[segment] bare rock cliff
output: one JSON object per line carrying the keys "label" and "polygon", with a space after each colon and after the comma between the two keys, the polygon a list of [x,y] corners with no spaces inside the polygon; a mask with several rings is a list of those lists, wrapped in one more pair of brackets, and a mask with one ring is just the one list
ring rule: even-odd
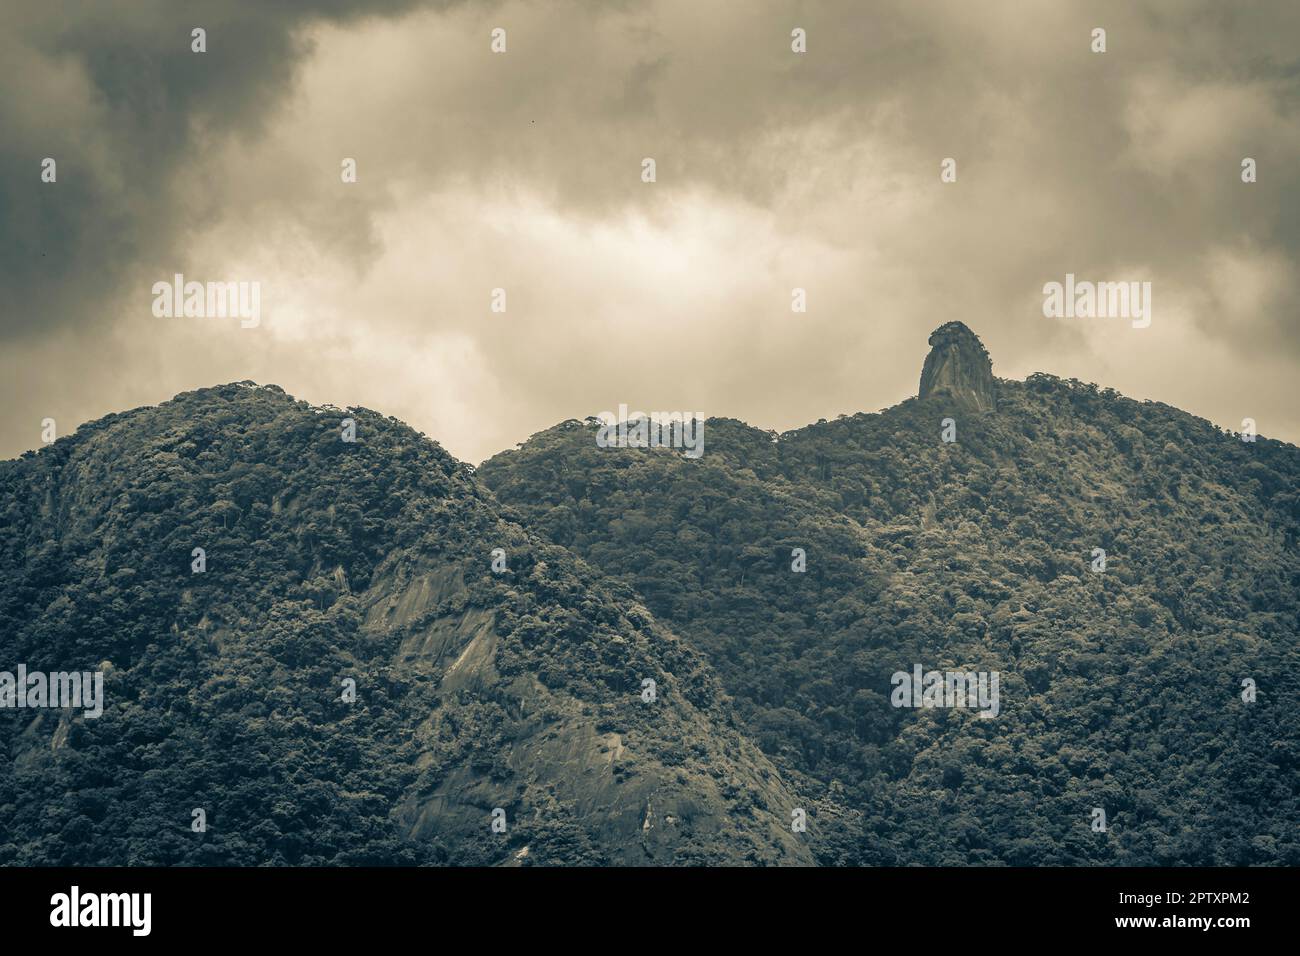
{"label": "bare rock cliff", "polygon": [[953,321],[940,326],[928,337],[931,349],[924,362],[920,382],[919,397],[923,400],[932,396],[943,397],[961,406],[978,411],[993,411],[996,405],[996,389],[988,353],[976,335],[961,321]]}

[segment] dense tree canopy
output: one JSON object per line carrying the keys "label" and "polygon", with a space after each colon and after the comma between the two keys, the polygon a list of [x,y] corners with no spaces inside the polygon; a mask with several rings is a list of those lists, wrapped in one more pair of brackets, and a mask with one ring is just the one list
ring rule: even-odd
{"label": "dense tree canopy", "polygon": [[[808,862],[812,859],[786,826],[794,798],[756,746],[743,737],[708,665],[634,602],[619,603],[580,561],[508,520],[469,469],[399,422],[363,409],[312,408],[274,388],[243,383],[185,394],[161,406],[108,417],[19,460],[0,464],[0,670],[104,671],[105,705],[97,720],[74,710],[0,709],[0,864],[299,864]],[[356,442],[340,440],[343,416],[356,420]],[[508,570],[492,573],[491,551],[502,549]],[[489,828],[498,808],[509,825],[503,834]],[[343,680],[355,680],[355,702],[343,699]],[[192,567],[194,548],[204,549],[205,571]],[[647,679],[658,688],[653,703],[641,699]],[[194,829],[195,809],[204,811],[206,830]]]}
{"label": "dense tree canopy", "polygon": [[[1300,449],[1263,438],[1249,443],[1168,406],[1133,401],[1093,386],[1039,374],[1023,383],[998,381],[998,410],[976,414],[931,398],[774,435],[729,419],[707,421],[704,457],[693,461],[670,449],[598,449],[591,422],[568,421],[485,463],[477,474],[531,527],[584,557],[710,658],[754,738],[816,807],[808,831],[821,861],[881,864],[1300,864],[1300,729],[1293,678],[1300,668],[1297,533],[1300,528]],[[1001,714],[989,721],[968,710],[894,708],[889,675],[916,665],[1000,672]],[[941,441],[941,420],[955,418],[957,442]],[[1096,806],[1107,813],[1106,833],[1089,827]],[[807,571],[791,570],[795,548],[806,551]],[[1259,688],[1254,703],[1241,698],[1245,678]],[[1094,548],[1106,550],[1105,571],[1093,571]]]}

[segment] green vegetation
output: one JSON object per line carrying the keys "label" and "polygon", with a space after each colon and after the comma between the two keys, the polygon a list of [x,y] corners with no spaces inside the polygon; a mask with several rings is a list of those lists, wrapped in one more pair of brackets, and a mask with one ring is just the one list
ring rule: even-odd
{"label": "green vegetation", "polygon": [[[779,435],[727,420],[708,421],[705,456],[693,462],[670,450],[598,449],[592,420],[565,422],[484,463],[477,474],[528,526],[583,557],[710,659],[751,735],[792,781],[809,811],[809,837],[821,862],[872,864],[1300,864],[1300,724],[1295,705],[1300,625],[1300,449],[1263,438],[1248,444],[1174,408],[1129,400],[1090,385],[1039,374],[1022,383],[999,381],[996,413],[954,411],[939,395]],[[1001,672],[1001,716],[983,721],[972,711],[895,709],[889,704],[890,674],[916,665]],[[958,443],[940,442],[940,420],[956,417]],[[1106,809],[1108,832],[1091,831],[1091,808]],[[807,550],[807,573],[791,572],[793,548]],[[1105,573],[1090,571],[1092,548],[1108,552]],[[1258,683],[1255,703],[1240,699],[1245,677]]]}
{"label": "green vegetation", "polygon": [[[185,394],[161,406],[107,417],[39,452],[0,465],[1,669],[104,670],[106,706],[99,720],[50,710],[0,709],[0,864],[535,864],[539,863],[810,862],[807,850],[782,829],[793,800],[768,761],[741,735],[707,664],[634,605],[618,605],[580,561],[509,522],[469,469],[399,422],[362,409],[313,408],[273,388],[242,383]],[[490,551],[507,551],[509,572],[490,572]],[[357,421],[356,443],[339,438],[344,415]],[[489,831],[496,806],[507,812],[507,833]],[[660,689],[655,705],[639,699],[647,677]],[[193,548],[206,550],[206,572],[191,572]],[[206,810],[207,832],[191,830],[194,808]],[[356,703],[340,699],[345,678],[356,680]]]}
{"label": "green vegetation", "polygon": [[[1294,706],[1300,624],[1300,449],[1263,438],[1248,444],[1180,411],[1041,375],[998,385],[997,412],[960,411],[941,395],[776,436],[730,420],[709,420],[704,458],[690,461],[674,450],[597,449],[594,422],[567,421],[473,471],[403,424],[363,409],[313,408],[270,386],[226,385],[92,423],[40,452],[0,465],[0,669],[105,671],[103,717],[0,708],[0,864],[417,864],[796,863],[863,864],[1300,864],[1300,722]],[[915,666],[1000,672],[1000,714],[890,706],[890,674]],[[956,417],[958,443],[940,442],[940,420]],[[808,810],[807,834],[789,832],[793,808]],[[357,419],[357,442],[340,441],[342,418]],[[192,548],[205,548],[207,571],[191,573]],[[495,807],[506,810],[507,833],[489,831]],[[1093,807],[1106,810],[1108,832],[1091,831]],[[503,548],[508,571],[491,573],[492,549]],[[191,830],[193,808],[206,810],[208,831]],[[356,703],[340,699],[343,679],[356,680]],[[1094,547],[1107,551],[1105,572],[1090,569]],[[792,571],[793,549],[806,551],[807,572]],[[1245,678],[1257,683],[1258,700],[1241,700]],[[644,680],[655,681],[657,701],[641,700]]]}

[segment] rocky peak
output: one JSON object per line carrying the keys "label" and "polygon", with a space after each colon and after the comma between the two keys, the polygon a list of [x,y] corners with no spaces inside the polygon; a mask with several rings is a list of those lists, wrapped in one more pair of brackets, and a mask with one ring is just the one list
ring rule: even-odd
{"label": "rocky peak", "polygon": [[919,396],[923,400],[932,396],[943,397],[958,404],[977,411],[992,411],[995,407],[995,387],[989,355],[978,337],[961,321],[952,321],[941,326],[931,333],[928,341],[931,348],[924,362],[920,381]]}

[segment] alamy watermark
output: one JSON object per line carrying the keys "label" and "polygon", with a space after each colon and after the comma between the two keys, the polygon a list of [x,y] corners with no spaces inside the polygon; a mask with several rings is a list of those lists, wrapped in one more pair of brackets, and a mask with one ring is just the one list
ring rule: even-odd
{"label": "alamy watermark", "polygon": [[0,709],[11,708],[83,708],[84,717],[91,719],[99,718],[103,711],[103,671],[87,672],[56,672],[28,671],[25,664],[19,664],[15,673],[0,670]]}
{"label": "alamy watermark", "polygon": [[82,892],[78,885],[73,885],[68,893],[56,893],[51,898],[50,925],[57,928],[98,927],[129,927],[135,937],[149,936],[151,931],[151,893],[104,893]]}
{"label": "alamy watermark", "polygon": [[891,704],[895,707],[934,708],[940,707],[961,708],[979,708],[981,718],[995,718],[1000,711],[999,692],[999,672],[951,671],[923,671],[922,665],[915,664],[911,673],[897,670],[890,678],[894,688],[891,694]]}
{"label": "alamy watermark", "polygon": [[683,449],[685,457],[695,459],[701,457],[704,451],[704,417],[702,413],[677,412],[629,413],[627,404],[620,404],[617,416],[607,410],[598,414],[601,423],[596,435],[596,444],[602,448],[646,448],[669,447]]}
{"label": "alamy watermark", "polygon": [[170,283],[164,280],[154,283],[151,289],[154,296],[152,310],[154,317],[240,318],[241,328],[256,328],[260,323],[260,281],[220,282],[185,281],[183,274],[177,272]]}
{"label": "alamy watermark", "polygon": [[1067,273],[1064,283],[1052,281],[1043,286],[1043,315],[1049,318],[1129,318],[1133,328],[1146,328],[1151,324],[1152,306],[1151,282],[1106,282],[1076,281],[1074,273]]}

